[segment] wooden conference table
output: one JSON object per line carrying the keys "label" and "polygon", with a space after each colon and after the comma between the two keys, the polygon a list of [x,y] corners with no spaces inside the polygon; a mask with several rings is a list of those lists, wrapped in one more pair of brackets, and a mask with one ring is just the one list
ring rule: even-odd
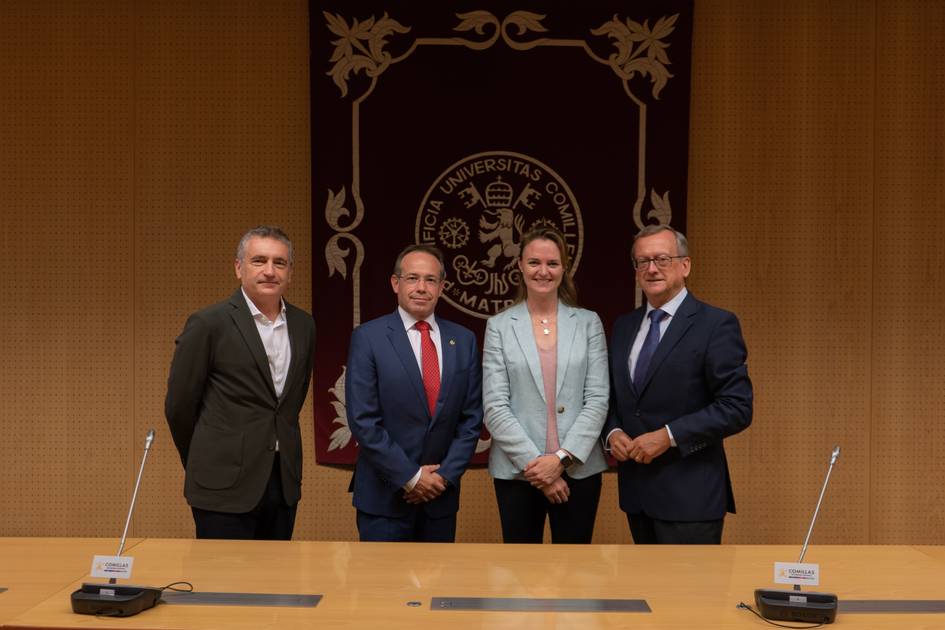
{"label": "wooden conference table", "polygon": [[[0,625],[20,615],[68,585],[88,575],[93,555],[113,555],[119,546],[119,539],[93,538],[0,538],[0,587],[9,589],[0,594]],[[131,556],[133,547],[142,539],[129,539],[126,543],[126,554]]]}
{"label": "wooden conference table", "polygon": [[[332,542],[270,542],[146,539],[129,546],[126,554],[135,557],[132,583],[162,586],[181,579],[191,582],[198,591],[324,595],[316,608],[162,605],[130,618],[103,618],[72,614],[69,595],[87,576],[93,553],[114,553],[115,541],[80,539],[0,539],[0,585],[11,589],[0,595],[0,622],[4,629],[43,628],[227,629],[362,628],[627,628],[720,629],[769,627],[747,611],[735,608],[739,601],[753,604],[753,589],[772,586],[773,561],[796,561],[796,546],[649,547],[626,545],[578,546],[533,546],[478,544],[427,545]],[[908,546],[811,546],[806,561],[821,564],[821,590],[836,593],[840,599],[945,599],[945,548]],[[653,612],[502,612],[431,610],[432,597],[645,599]],[[945,628],[945,614],[841,614],[834,626],[853,628]]]}

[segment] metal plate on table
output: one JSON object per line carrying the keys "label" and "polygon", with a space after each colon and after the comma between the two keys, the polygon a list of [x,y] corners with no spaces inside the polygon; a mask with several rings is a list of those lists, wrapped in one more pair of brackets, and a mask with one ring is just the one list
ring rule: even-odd
{"label": "metal plate on table", "polygon": [[249,606],[294,607],[316,607],[320,601],[323,595],[297,594],[238,593],[230,592],[171,592],[165,591],[162,595],[162,600],[169,604],[196,605]]}
{"label": "metal plate on table", "polygon": [[841,600],[839,602],[839,612],[844,613],[945,613],[945,600]]}
{"label": "metal plate on table", "polygon": [[644,599],[574,599],[552,598],[487,598],[465,597],[434,597],[431,602],[431,610],[501,611],[510,612],[652,612]]}

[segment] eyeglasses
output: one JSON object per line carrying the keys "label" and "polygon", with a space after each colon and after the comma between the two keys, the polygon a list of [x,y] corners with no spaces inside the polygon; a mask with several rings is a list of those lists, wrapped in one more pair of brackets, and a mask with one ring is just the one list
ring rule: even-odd
{"label": "eyeglasses", "polygon": [[440,278],[432,275],[425,276],[421,276],[414,274],[409,274],[407,275],[401,275],[397,277],[409,286],[416,285],[422,281],[425,284],[440,284]]}
{"label": "eyeglasses", "polygon": [[670,256],[665,254],[650,258],[637,258],[632,261],[634,269],[638,271],[642,270],[646,270],[651,262],[656,264],[657,268],[664,269],[669,267],[674,259],[681,258],[686,258],[689,256]]}

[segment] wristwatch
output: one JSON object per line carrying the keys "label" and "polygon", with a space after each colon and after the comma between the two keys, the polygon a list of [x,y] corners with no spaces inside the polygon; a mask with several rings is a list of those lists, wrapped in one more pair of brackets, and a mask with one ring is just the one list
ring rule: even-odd
{"label": "wristwatch", "polygon": [[565,469],[569,468],[574,463],[574,459],[572,455],[563,449],[560,449],[555,452],[555,454],[560,460],[562,464]]}

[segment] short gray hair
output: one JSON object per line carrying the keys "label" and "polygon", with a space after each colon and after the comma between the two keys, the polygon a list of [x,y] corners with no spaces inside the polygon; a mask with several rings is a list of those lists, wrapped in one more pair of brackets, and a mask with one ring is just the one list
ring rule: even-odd
{"label": "short gray hair", "polygon": [[247,243],[253,238],[269,238],[277,240],[285,244],[288,249],[288,261],[290,265],[293,263],[293,245],[286,233],[279,226],[265,225],[258,225],[245,233],[240,240],[236,252],[236,259],[242,261],[244,257]]}
{"label": "short gray hair", "polygon": [[677,247],[677,255],[682,256],[689,256],[689,251],[688,240],[684,234],[668,225],[661,224],[649,225],[645,227],[633,237],[633,245],[631,249],[631,255],[634,255],[635,244],[639,239],[657,234],[664,231],[674,233]]}

